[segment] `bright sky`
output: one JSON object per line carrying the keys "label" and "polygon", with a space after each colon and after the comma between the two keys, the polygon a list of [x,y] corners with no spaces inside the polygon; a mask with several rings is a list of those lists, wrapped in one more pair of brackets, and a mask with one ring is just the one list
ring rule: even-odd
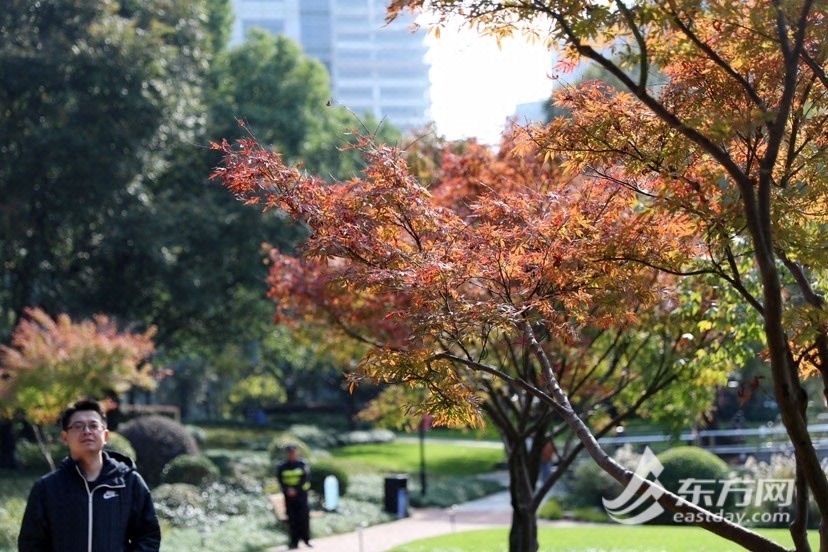
{"label": "bright sky", "polygon": [[552,54],[542,45],[515,40],[504,42],[499,50],[494,38],[478,36],[473,30],[461,29],[456,34],[444,29],[439,39],[429,35],[427,42],[430,48],[427,60],[431,63],[431,81],[432,117],[440,133],[451,139],[475,137],[485,143],[497,143],[507,118],[514,115],[517,104],[533,102],[548,99],[552,89]]}

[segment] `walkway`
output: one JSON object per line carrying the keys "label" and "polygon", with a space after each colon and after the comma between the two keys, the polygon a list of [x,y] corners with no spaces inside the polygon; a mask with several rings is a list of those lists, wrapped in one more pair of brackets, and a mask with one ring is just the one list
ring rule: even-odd
{"label": "walkway", "polygon": [[[353,532],[312,540],[313,552],[385,552],[397,546],[420,539],[449,533],[495,527],[509,527],[511,512],[472,512],[461,510],[455,512],[439,509],[421,509],[412,511],[410,516],[396,521],[372,526]],[[270,552],[287,550],[286,546],[273,548]],[[300,544],[300,550],[312,550],[306,548]]]}
{"label": "walkway", "polygon": [[[413,509],[410,516],[392,522],[366,527],[355,532],[311,540],[314,552],[385,552],[397,546],[425,538],[456,532],[510,526],[512,513],[509,492],[505,490],[477,500],[461,504],[445,509],[432,508],[424,509]],[[286,546],[280,546],[267,551],[274,552],[287,550]],[[508,475],[504,473],[492,474],[498,478],[508,480]],[[538,520],[542,524],[572,524],[569,522],[546,522]],[[300,550],[312,550],[307,548],[300,544]]]}

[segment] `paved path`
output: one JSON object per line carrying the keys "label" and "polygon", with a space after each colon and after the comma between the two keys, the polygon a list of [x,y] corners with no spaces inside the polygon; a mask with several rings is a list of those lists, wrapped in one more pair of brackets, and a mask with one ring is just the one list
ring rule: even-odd
{"label": "paved path", "polygon": [[[445,509],[434,508],[422,509],[412,509],[409,517],[386,523],[363,528],[354,532],[322,538],[312,539],[313,549],[306,548],[300,544],[300,549],[316,552],[385,552],[397,546],[421,539],[444,534],[480,529],[510,526],[512,513],[509,494],[508,489],[483,498]],[[559,524],[572,525],[572,522],[552,522],[539,520],[539,524]],[[507,473],[496,473],[493,477],[508,480]],[[287,550],[285,545],[271,549],[267,552],[274,552]]]}
{"label": "paved path", "polygon": [[[312,539],[313,552],[385,552],[396,546],[424,538],[450,533],[454,531],[458,532],[491,527],[506,527],[510,524],[511,512],[477,512],[459,511],[451,513],[447,510],[437,509],[420,509],[412,511],[410,516],[396,521],[372,526],[353,532],[322,538]],[[272,548],[270,552],[283,551],[288,549],[284,546]],[[311,550],[300,544],[300,550]]]}

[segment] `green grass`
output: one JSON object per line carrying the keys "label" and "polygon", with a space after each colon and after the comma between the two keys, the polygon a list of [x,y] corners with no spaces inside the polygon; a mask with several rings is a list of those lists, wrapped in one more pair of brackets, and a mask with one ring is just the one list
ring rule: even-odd
{"label": "green grass", "polygon": [[[554,527],[546,526],[539,529],[539,552],[734,552],[744,550],[734,544],[700,528],[692,527],[654,526],[588,525],[590,526]],[[452,534],[424,539],[394,548],[388,552],[506,552],[508,548],[508,529],[487,529]],[[758,531],[783,546],[793,547],[790,535],[786,529],[765,529]],[[812,547],[818,550],[818,537],[815,530],[810,533]]]}
{"label": "green grass", "polygon": [[[421,458],[419,442],[394,442],[383,444],[370,444],[352,445],[330,450],[331,455],[337,460],[346,463],[354,469],[360,471],[381,471],[387,473],[419,473]],[[460,445],[435,441],[427,441],[425,447],[426,472],[431,474],[461,476],[471,476],[493,471],[498,463],[504,461],[504,451],[499,447]]]}

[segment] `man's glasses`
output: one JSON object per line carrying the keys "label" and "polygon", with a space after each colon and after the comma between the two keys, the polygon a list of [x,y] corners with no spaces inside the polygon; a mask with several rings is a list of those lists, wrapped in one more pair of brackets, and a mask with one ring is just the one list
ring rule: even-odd
{"label": "man's glasses", "polygon": [[96,433],[102,431],[106,427],[98,421],[93,421],[88,423],[80,422],[74,422],[67,427],[67,431],[83,432],[87,430],[91,432]]}

